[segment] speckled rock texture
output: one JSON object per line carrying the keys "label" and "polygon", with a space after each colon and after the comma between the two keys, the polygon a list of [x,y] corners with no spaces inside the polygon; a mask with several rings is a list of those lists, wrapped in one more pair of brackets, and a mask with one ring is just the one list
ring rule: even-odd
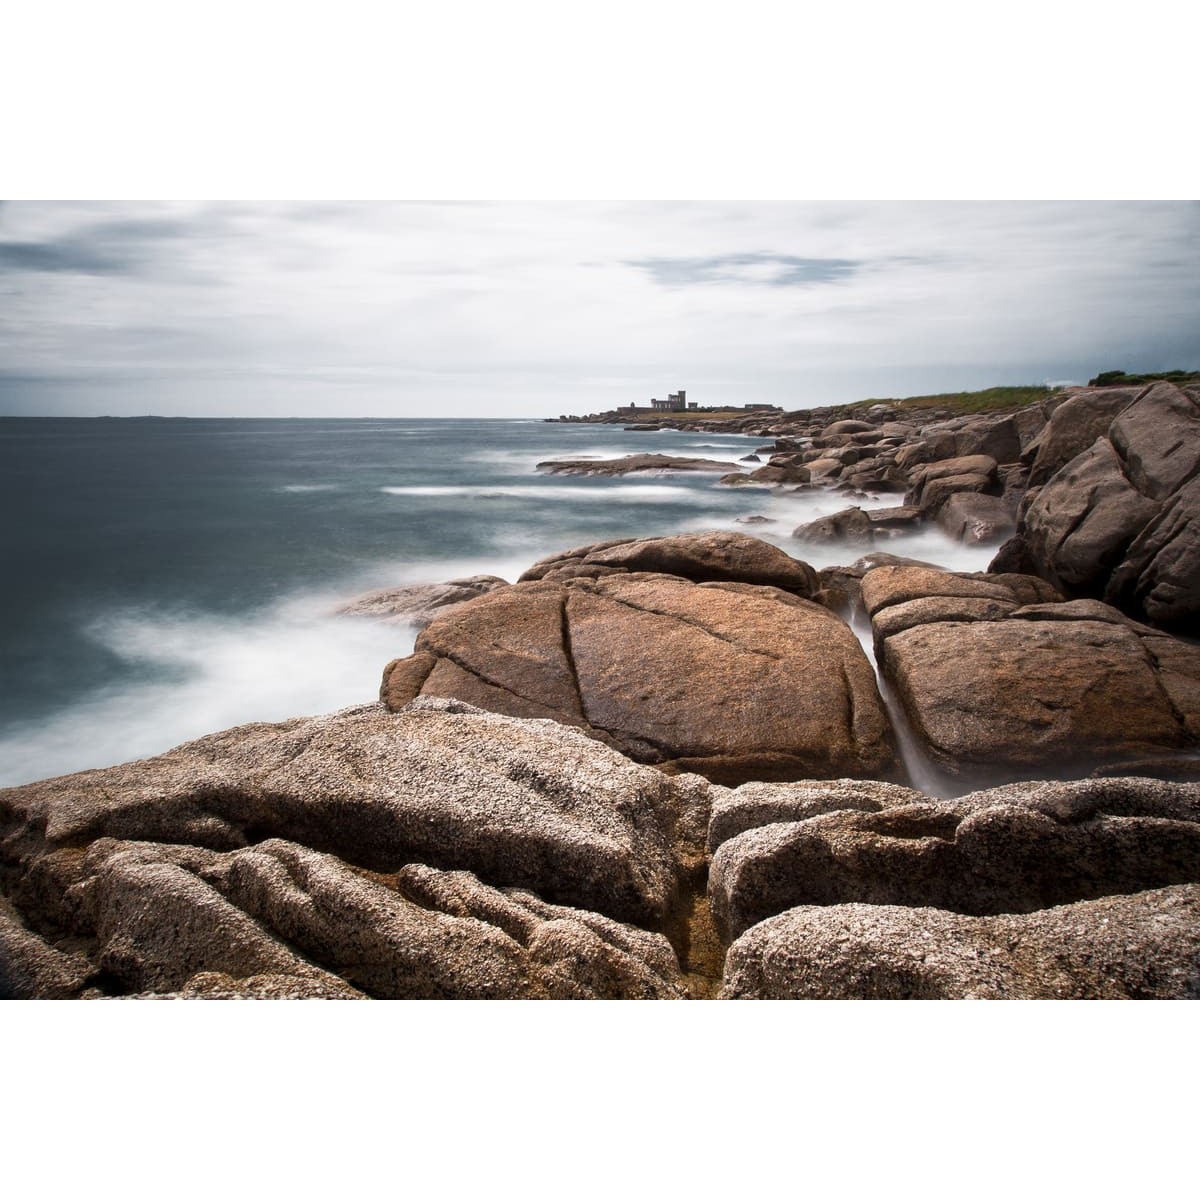
{"label": "speckled rock texture", "polygon": [[877,658],[923,748],[944,770],[969,777],[988,774],[1018,778],[1044,771],[1085,774],[1087,770],[1195,747],[1200,726],[1200,648],[1135,622],[1099,600],[1065,602],[1041,579],[1016,575],[961,575],[903,566],[881,566],[862,577],[862,597],[872,621]]}
{"label": "speckled rock texture", "polygon": [[1081,902],[1019,915],[969,917],[937,909],[864,904],[795,908],[751,928],[729,949],[723,999],[1200,999],[1200,885],[1181,886]]}
{"label": "speckled rock texture", "polygon": [[990,569],[1034,571],[1072,597],[1104,599],[1137,619],[1184,634],[1200,629],[1200,390],[1159,381],[1140,389],[1094,389],[1076,394],[1058,409],[1033,447],[1029,480],[1016,533],[1000,550]]}
{"label": "speckled rock texture", "polygon": [[[1102,779],[1010,785],[941,801],[902,789],[838,785],[834,788],[758,785],[753,794],[760,822],[728,837],[716,847],[709,877],[709,895],[718,929],[731,940],[760,921],[798,905],[861,903],[942,909],[970,915],[1028,912],[1075,901],[1200,881],[1200,785],[1143,779]],[[729,821],[731,799],[714,800],[710,835],[738,828]]]}
{"label": "speckled rock texture", "polygon": [[414,656],[388,666],[380,694],[390,709],[400,709],[416,695],[454,697],[488,710],[524,717],[546,717],[574,725],[637,760],[675,772],[695,772],[722,783],[837,775],[885,777],[897,770],[892,734],[871,666],[851,629],[828,609],[777,588],[738,582],[695,583],[675,575],[637,573],[529,581],[481,598],[432,623],[416,640]]}
{"label": "speckled rock texture", "polygon": [[40,997],[134,993],[233,994],[263,995],[452,997],[668,997],[686,994],[676,954],[666,936],[684,884],[702,863],[708,801],[705,781],[689,776],[669,778],[556,723],[515,721],[444,700],[421,700],[399,715],[375,704],[322,717],[234,729],[190,743],[157,758],[0,791],[0,882],[7,899],[0,908],[0,995]]}

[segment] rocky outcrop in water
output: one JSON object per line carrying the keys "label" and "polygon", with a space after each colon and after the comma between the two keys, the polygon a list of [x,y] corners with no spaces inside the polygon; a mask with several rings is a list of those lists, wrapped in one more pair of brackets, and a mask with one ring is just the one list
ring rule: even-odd
{"label": "rocky outcrop in water", "polygon": [[336,610],[339,615],[359,616],[422,628],[435,618],[472,599],[508,585],[507,580],[491,575],[477,575],[440,583],[420,584],[374,590],[346,603]]}
{"label": "rocky outcrop in water", "polygon": [[728,472],[730,463],[712,460],[655,454],[635,454],[612,460],[580,459],[547,460],[536,465],[536,471],[553,475],[618,476],[634,473],[691,472]]}

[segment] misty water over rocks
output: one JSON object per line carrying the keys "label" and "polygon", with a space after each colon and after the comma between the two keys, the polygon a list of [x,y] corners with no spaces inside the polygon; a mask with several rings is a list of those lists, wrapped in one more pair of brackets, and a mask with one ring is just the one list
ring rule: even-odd
{"label": "misty water over rocks", "polygon": [[[414,630],[333,615],[340,602],[369,589],[487,573],[512,580],[543,555],[604,539],[718,529],[749,531],[820,568],[854,557],[845,546],[801,544],[790,536],[794,528],[847,506],[839,494],[722,487],[709,475],[560,478],[536,473],[535,463],[553,457],[604,459],[649,452],[738,462],[762,438],[669,431],[653,433],[515,420],[312,420],[10,419],[0,422],[0,482],[4,503],[3,551],[7,580],[0,602],[0,646],[6,683],[0,698],[0,784],[11,784],[153,754],[218,728],[322,712],[375,698],[382,664],[410,651]],[[963,546],[930,528],[888,541],[888,550],[960,570],[983,570],[993,550]],[[883,494],[872,507],[899,503],[900,497]]]}

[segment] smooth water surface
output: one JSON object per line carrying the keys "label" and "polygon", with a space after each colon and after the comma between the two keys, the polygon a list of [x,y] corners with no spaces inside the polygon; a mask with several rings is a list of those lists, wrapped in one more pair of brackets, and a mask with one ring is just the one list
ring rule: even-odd
{"label": "smooth water surface", "polygon": [[[598,478],[541,476],[533,468],[542,459],[662,452],[735,462],[764,439],[513,420],[0,419],[0,560],[3,564],[0,611],[0,785],[151,755],[193,737],[238,723],[311,714],[374,699],[384,664],[411,649],[413,632],[402,626],[332,615],[338,603],[371,588],[488,572],[511,580],[543,554],[607,538],[729,527],[770,539],[819,566],[854,558],[856,550],[803,547],[789,537],[793,527],[850,503],[834,493],[796,494],[718,487],[715,474]],[[992,551],[968,551],[931,531],[889,543],[887,549],[962,569],[982,569]],[[772,519],[769,525],[740,526],[736,518],[756,512]]]}

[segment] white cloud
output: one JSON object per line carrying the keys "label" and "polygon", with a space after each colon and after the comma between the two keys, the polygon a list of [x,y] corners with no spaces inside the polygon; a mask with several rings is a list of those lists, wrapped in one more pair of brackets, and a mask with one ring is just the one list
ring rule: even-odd
{"label": "white cloud", "polygon": [[8,204],[0,213],[0,411],[238,414],[543,415],[596,409],[683,386],[700,402],[762,400],[793,406],[907,391],[1085,376],[1102,369],[1200,366],[1200,282],[1194,269],[1200,209],[1191,203],[1092,203],[1012,204],[304,204]]}

